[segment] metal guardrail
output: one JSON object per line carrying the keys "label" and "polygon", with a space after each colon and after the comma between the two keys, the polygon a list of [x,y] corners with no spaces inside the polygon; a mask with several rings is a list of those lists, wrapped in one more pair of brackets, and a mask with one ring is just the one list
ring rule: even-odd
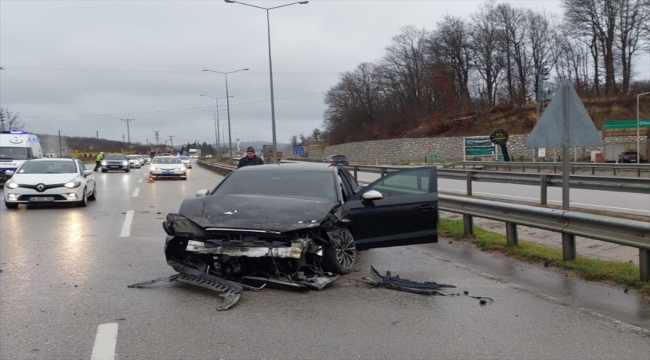
{"label": "metal guardrail", "polygon": [[[450,169],[438,168],[438,178],[466,181],[466,195],[472,196],[472,182],[488,182],[540,186],[540,205],[547,205],[548,187],[562,187],[562,175],[525,173],[506,173],[494,171]],[[640,178],[608,177],[602,177],[583,175],[570,175],[570,188],[580,189],[650,194],[650,179]],[[357,180],[358,172],[380,173],[382,177],[389,173],[401,170],[404,168],[373,166],[366,166],[354,165],[345,167],[352,171],[353,175]]]}
{"label": "metal guardrail", "polygon": [[[640,277],[641,281],[650,281],[650,223],[578,212],[544,208],[486,200],[439,194],[439,210],[462,214],[465,235],[470,237],[473,233],[473,216],[504,222],[506,226],[506,237],[508,245],[516,246],[518,242],[517,225],[526,226],[560,233],[564,235],[577,236],[638,248],[639,252]],[[202,165],[226,171],[232,171],[237,167],[221,164],[199,161]],[[564,260],[575,260],[575,254],[564,248]]]}
{"label": "metal guardrail", "polygon": [[[554,174],[562,171],[562,162],[514,162],[492,161],[464,161],[445,165],[444,169],[455,169],[459,168],[464,169],[489,170],[490,169],[506,171],[519,171],[523,172],[536,170],[539,174],[543,170],[552,170]],[[638,178],[643,173],[650,173],[650,164],[646,163],[637,164],[635,163],[578,163],[572,162],[569,166],[571,170],[571,174],[575,174],[576,170],[591,170],[591,174],[595,175],[596,171],[605,171],[610,170],[615,177],[618,172],[636,172]]]}

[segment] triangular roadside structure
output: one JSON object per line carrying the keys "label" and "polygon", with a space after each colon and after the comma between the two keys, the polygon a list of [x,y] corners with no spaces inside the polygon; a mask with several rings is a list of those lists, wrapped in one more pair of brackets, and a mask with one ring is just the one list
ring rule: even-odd
{"label": "triangular roadside structure", "polygon": [[[572,84],[569,80],[564,80],[561,86],[556,92],[548,107],[544,111],[542,116],[533,130],[526,139],[525,143],[525,147],[562,147],[564,144],[564,133],[565,125],[564,121],[568,121],[569,138],[568,147],[594,147],[603,145],[603,140],[586,110]],[[564,119],[565,115],[565,106],[568,106],[566,113],[567,119]],[[562,90],[566,87],[567,91]]]}

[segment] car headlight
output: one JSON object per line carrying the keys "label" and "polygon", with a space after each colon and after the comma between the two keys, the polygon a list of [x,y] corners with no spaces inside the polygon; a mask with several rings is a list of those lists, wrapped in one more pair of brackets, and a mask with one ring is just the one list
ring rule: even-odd
{"label": "car headlight", "polygon": [[129,162],[125,160],[125,161],[122,162],[123,165],[128,165],[129,163]]}
{"label": "car headlight", "polygon": [[15,189],[19,187],[19,185],[11,180],[7,180],[5,183],[5,187],[11,189]]}
{"label": "car headlight", "polygon": [[185,171],[186,169],[186,167],[185,166],[181,166],[180,169],[181,171]]}
{"label": "car headlight", "polygon": [[81,180],[77,178],[63,185],[67,188],[76,188],[80,186],[81,184]]}
{"label": "car headlight", "polygon": [[107,162],[105,161],[101,161],[101,165],[104,166],[106,166]]}

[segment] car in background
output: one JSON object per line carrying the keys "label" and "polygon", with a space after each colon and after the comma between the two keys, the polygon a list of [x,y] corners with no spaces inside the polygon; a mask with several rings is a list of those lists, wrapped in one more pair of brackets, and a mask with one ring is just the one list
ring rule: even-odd
{"label": "car in background", "polygon": [[325,158],[323,162],[329,163],[335,165],[344,166],[348,166],[349,164],[347,157],[344,155],[330,155]]}
{"label": "car in background", "polygon": [[97,197],[97,192],[93,170],[86,169],[84,164],[79,159],[51,158],[31,159],[21,165],[4,186],[4,196],[5,206],[9,209],[16,209],[20,204],[51,203],[74,203],[78,206],[85,207],[88,200],[94,201]]}
{"label": "car in background", "polygon": [[218,183],[214,189],[198,190],[195,198],[184,199],[178,211],[167,214],[163,227],[167,235],[164,249],[167,261],[177,272],[184,273],[190,268],[208,275],[256,286],[268,282],[277,285],[282,284],[288,288],[319,289],[352,271],[357,259],[357,251],[373,248],[399,246],[437,242],[438,209],[437,172],[436,167],[424,167],[401,170],[387,175],[365,187],[360,186],[347,169],[318,163],[282,163],[277,166],[247,166],[235,170]]}
{"label": "car in background", "polygon": [[187,168],[192,168],[192,165],[190,157],[188,156],[178,155],[180,156],[178,156],[186,167]]}
{"label": "car in background", "polygon": [[100,164],[102,172],[115,171],[119,171],[130,172],[130,166],[129,161],[125,155],[120,153],[110,153],[106,154]]}
{"label": "car in background", "polygon": [[618,159],[618,163],[637,163],[637,157],[639,157],[639,162],[644,162],[643,156],[638,153],[637,151],[631,150],[627,150],[625,151],[619,155]]}
{"label": "car in background", "polygon": [[129,162],[129,166],[132,168],[138,168],[138,169],[142,167],[142,159],[137,155],[126,155],[126,159],[127,158]]}
{"label": "car in background", "polygon": [[143,155],[138,155],[141,157],[143,165],[145,165],[150,164],[151,160],[151,157],[148,155],[147,155],[141,154]]}
{"label": "car in background", "polygon": [[153,179],[168,178],[179,178],[183,180],[187,180],[187,169],[180,158],[176,156],[157,156],[153,158],[149,168],[150,174]]}

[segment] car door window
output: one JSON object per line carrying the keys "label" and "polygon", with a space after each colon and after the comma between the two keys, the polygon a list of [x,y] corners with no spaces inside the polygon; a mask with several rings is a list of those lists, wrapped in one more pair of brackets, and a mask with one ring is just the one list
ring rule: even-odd
{"label": "car door window", "polygon": [[359,190],[359,185],[357,182],[347,169],[340,169],[340,175],[343,176],[349,185],[352,192],[353,193],[357,193],[355,192]]}
{"label": "car door window", "polygon": [[416,169],[403,171],[385,176],[384,178],[363,189],[363,192],[374,190],[378,191],[382,194],[384,198],[395,196],[425,194],[430,192],[430,177],[432,173],[430,169],[424,168]]}
{"label": "car door window", "polygon": [[337,175],[337,181],[341,189],[342,194],[344,203],[345,202],[347,201],[353,196],[353,192],[346,178],[342,175],[340,171]]}

